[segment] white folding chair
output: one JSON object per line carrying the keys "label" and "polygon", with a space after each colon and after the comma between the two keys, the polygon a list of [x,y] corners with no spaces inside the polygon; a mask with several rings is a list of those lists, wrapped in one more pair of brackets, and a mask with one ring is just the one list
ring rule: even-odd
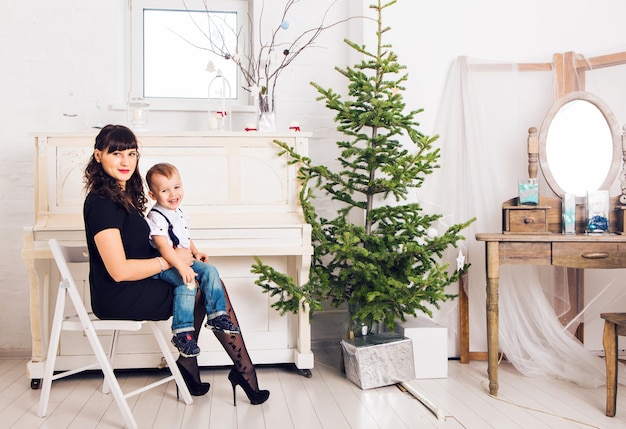
{"label": "white folding chair", "polygon": [[[38,410],[38,416],[44,417],[47,411],[52,381],[90,369],[101,369],[104,376],[103,392],[111,392],[123,416],[125,424],[130,428],[137,429],[137,424],[126,399],[174,379],[180,393],[187,406],[193,402],[164,335],[154,321],[109,320],[100,320],[88,313],[69,269],[68,263],[88,262],[87,246],[62,246],[54,239],[50,239],[49,245],[60,273],[60,280],[46,361]],[[136,390],[126,393],[122,391],[114,373],[111,363],[114,357],[117,331],[138,331],[145,324],[150,327],[172,374]],[[84,331],[95,355],[97,361],[90,365],[54,374],[55,364],[61,331]],[[97,331],[114,331],[114,337],[109,355],[107,356],[97,335]],[[64,317],[64,310],[68,293],[76,312],[76,316]]]}

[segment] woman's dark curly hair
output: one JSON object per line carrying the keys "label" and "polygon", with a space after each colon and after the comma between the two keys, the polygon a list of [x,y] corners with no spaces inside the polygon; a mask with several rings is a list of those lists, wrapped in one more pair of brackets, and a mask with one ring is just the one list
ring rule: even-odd
{"label": "woman's dark curly hair", "polygon": [[[131,177],[126,183],[125,189],[122,189],[116,180],[105,172],[102,166],[95,158],[93,153],[85,170],[83,179],[87,193],[93,193],[112,200],[120,204],[129,212],[136,210],[144,214],[148,201],[145,195],[142,177],[137,166]],[[104,153],[109,153],[131,149],[139,149],[136,137],[130,129],[121,125],[105,125],[96,137],[94,148]]]}

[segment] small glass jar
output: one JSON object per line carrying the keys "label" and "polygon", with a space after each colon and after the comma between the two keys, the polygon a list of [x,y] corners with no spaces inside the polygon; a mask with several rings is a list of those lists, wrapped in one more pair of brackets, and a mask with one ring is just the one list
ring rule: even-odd
{"label": "small glass jar", "polygon": [[142,98],[133,98],[128,104],[128,120],[132,127],[137,129],[141,129],[145,128],[148,124],[149,120],[149,111],[150,105]]}
{"label": "small glass jar", "polygon": [[563,234],[576,234],[576,198],[574,194],[568,193],[564,193],[562,200],[562,230]]}
{"label": "small glass jar", "polygon": [[534,178],[529,178],[527,179],[520,179],[518,183],[519,199],[519,205],[528,205],[537,206],[539,201],[539,188],[538,179]]}
{"label": "small glass jar", "polygon": [[598,191],[588,192],[586,204],[587,219],[586,232],[590,234],[607,234],[609,231],[609,192],[606,190],[600,190]]}

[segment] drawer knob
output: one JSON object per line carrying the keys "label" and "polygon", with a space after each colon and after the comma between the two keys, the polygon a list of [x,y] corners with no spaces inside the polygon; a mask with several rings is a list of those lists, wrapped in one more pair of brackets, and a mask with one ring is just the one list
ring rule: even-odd
{"label": "drawer knob", "polygon": [[582,258],[589,259],[603,259],[608,257],[609,255],[608,253],[604,252],[589,252],[591,253],[586,253],[582,254]]}
{"label": "drawer knob", "polygon": [[524,220],[524,224],[529,224],[534,223],[534,218],[525,218]]}

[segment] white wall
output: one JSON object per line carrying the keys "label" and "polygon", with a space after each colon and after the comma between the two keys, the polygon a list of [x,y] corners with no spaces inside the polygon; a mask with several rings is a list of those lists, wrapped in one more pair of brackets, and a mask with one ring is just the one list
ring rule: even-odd
{"label": "white wall", "polygon": [[447,78],[449,68],[456,57],[460,55],[504,62],[550,62],[553,53],[575,51],[589,56],[622,51],[626,46],[626,27],[623,22],[626,5],[618,0],[601,0],[597,2],[586,2],[582,0],[555,0],[547,1],[533,0],[522,2],[500,2],[492,0],[477,0],[470,2],[459,0],[445,0],[434,2],[399,0],[397,4],[389,9],[389,17],[387,21],[392,28],[392,43],[402,62],[407,65],[410,76],[406,98],[425,109],[421,122],[427,132],[431,132],[438,109],[440,96]]}
{"label": "white wall", "polygon": [[[69,0],[20,2],[0,0],[0,193],[3,203],[0,226],[0,239],[4,244],[0,250],[0,354],[28,354],[30,343],[28,282],[21,257],[22,228],[33,224],[33,143],[29,133],[36,131],[67,131],[80,130],[100,122],[125,122],[125,112],[107,108],[124,102],[124,0]],[[619,0],[601,0],[594,2],[571,0],[504,2],[493,0],[443,0],[435,2],[401,0],[386,13],[385,22],[393,28],[388,37],[410,75],[406,96],[408,108],[425,108],[419,119],[426,134],[435,134],[433,129],[449,67],[458,55],[505,61],[550,61],[553,52],[573,50],[590,56],[624,50],[626,28],[621,21],[626,15],[626,3]],[[342,41],[345,36],[355,39],[359,33],[359,25],[346,25],[329,30],[318,41],[319,49],[312,49],[303,55],[281,82],[278,115],[284,127],[290,119],[298,119],[304,129],[316,133],[311,145],[311,156],[320,161],[332,158],[334,127],[331,116],[315,98],[317,92],[308,84],[311,80],[343,92],[345,84],[333,67],[351,65],[354,61]],[[200,129],[203,125],[203,114],[152,112],[152,122],[173,129]],[[308,10],[289,21],[294,32],[301,23],[309,27],[320,14],[320,0],[303,0]],[[371,14],[367,6],[374,0],[342,0],[335,13],[338,18],[347,11]],[[283,4],[283,0],[266,0],[268,5]],[[63,113],[78,114],[75,118],[64,117]],[[96,106],[103,106],[102,115]],[[520,145],[526,136],[520,136]]]}
{"label": "white wall", "polygon": [[[392,27],[392,42],[401,62],[407,65],[410,77],[405,96],[409,107],[424,107],[420,120],[424,132],[431,135],[445,131],[434,129],[444,88],[450,67],[457,56],[461,55],[499,62],[550,62],[555,52],[575,51],[588,57],[626,50],[626,29],[622,21],[626,5],[618,1],[602,1],[594,3],[562,0],[544,2],[532,0],[527,2],[502,2],[483,0],[468,2],[447,0],[435,2],[412,2],[400,0],[390,10],[390,17],[387,21]],[[484,284],[470,284],[470,347],[472,351],[486,351],[484,305]],[[601,349],[601,324],[598,317],[593,330],[590,323],[585,326],[585,344],[587,348]],[[622,123],[626,122],[625,93],[610,105]],[[521,133],[517,139],[513,136],[508,142],[517,142],[511,151],[525,153],[526,135]],[[511,178],[499,177],[499,181],[510,180],[514,184],[519,171],[525,171],[526,159],[520,158],[520,167]],[[458,338],[450,337],[449,350],[458,350]],[[589,280],[586,291],[590,296],[595,282]],[[449,334],[458,331],[457,325],[453,322]],[[471,270],[484,270],[483,266],[473,266]],[[528,123],[527,127],[540,125],[540,123]],[[491,231],[496,231],[501,227],[497,224]],[[495,212],[499,211],[500,207],[492,207]],[[511,198],[515,194],[512,186]]]}

